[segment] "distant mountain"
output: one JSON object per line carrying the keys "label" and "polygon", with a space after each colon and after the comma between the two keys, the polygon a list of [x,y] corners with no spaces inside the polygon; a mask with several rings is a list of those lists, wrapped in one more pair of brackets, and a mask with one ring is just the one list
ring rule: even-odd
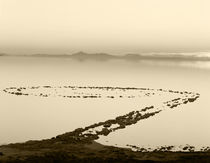
{"label": "distant mountain", "polygon": [[119,58],[116,56],[105,53],[95,53],[91,54],[87,53],[80,51],[82,52],[75,53],[71,55],[69,55],[69,57],[74,59],[81,60],[99,60],[103,61],[106,60]]}
{"label": "distant mountain", "polygon": [[[151,54],[147,53],[141,54],[133,54],[117,55],[113,55],[105,53],[86,53],[81,51],[76,53],[70,55],[70,54],[43,54],[23,55],[16,55],[14,56],[30,57],[47,57],[70,58],[81,61],[89,60],[104,61],[115,59],[116,60],[121,60],[136,61],[143,60],[162,61],[206,61],[210,61],[210,56],[203,55],[199,55],[183,53],[168,53],[160,54],[162,53],[155,54],[157,53]],[[13,56],[13,55],[6,54],[4,53],[0,53],[0,56]]]}
{"label": "distant mountain", "polygon": [[163,60],[170,61],[210,61],[210,58],[208,57],[201,57],[190,55],[172,54],[160,54],[156,55],[156,54],[151,55],[145,54],[128,54],[120,56],[118,55],[112,55],[105,53],[97,53],[91,54],[83,52],[79,52],[68,56],[71,58],[76,59],[81,61],[84,60],[95,60],[104,61],[113,59],[124,60],[134,61],[143,60],[160,60],[165,61]]}

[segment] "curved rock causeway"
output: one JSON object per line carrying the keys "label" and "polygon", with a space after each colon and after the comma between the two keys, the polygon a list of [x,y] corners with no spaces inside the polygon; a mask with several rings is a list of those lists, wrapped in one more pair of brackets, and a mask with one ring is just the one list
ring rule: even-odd
{"label": "curved rock causeway", "polygon": [[34,96],[47,97],[54,96],[52,97],[73,98],[110,98],[114,99],[119,98],[133,98],[150,97],[154,95],[158,95],[160,96],[166,93],[172,94],[176,94],[179,98],[175,98],[168,101],[163,102],[161,106],[152,105],[139,109],[134,110],[124,115],[119,116],[114,119],[110,119],[103,122],[96,123],[92,125],[82,128],[75,129],[74,131],[59,135],[51,139],[53,140],[71,143],[84,143],[91,142],[98,139],[102,135],[106,136],[112,132],[116,132],[117,130],[125,128],[136,123],[141,120],[146,119],[159,113],[167,109],[173,109],[180,105],[182,105],[193,102],[199,98],[201,94],[190,92],[182,91],[178,91],[159,89],[141,88],[129,87],[125,88],[121,87],[108,87],[74,86],[62,86],[57,87],[49,86],[34,86],[32,87],[12,87],[4,89],[4,92],[15,95],[20,96]]}

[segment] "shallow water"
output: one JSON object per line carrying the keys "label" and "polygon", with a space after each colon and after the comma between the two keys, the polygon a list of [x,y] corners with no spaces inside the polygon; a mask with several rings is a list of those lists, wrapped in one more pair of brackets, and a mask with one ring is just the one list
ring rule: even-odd
{"label": "shallow water", "polygon": [[137,99],[120,98],[114,99],[73,99],[51,96],[46,98],[35,96],[17,96],[3,92],[2,90],[9,87],[22,87],[41,86],[48,85],[56,87],[68,85],[79,86],[105,86],[150,88],[159,89],[159,88],[166,89],[195,92],[201,95],[199,99],[193,103],[180,106],[172,110],[167,110],[155,116],[142,121],[136,124],[112,133],[105,137],[101,137],[97,141],[104,144],[116,145],[124,147],[128,144],[140,146],[179,145],[189,144],[198,146],[209,145],[210,129],[209,109],[210,71],[205,64],[188,63],[164,62],[135,62],[117,61],[97,62],[93,61],[81,62],[76,61],[66,58],[51,58],[13,57],[0,57],[0,73],[1,77],[0,86],[0,127],[1,131],[0,138],[0,143],[22,142],[31,139],[40,139],[49,138],[67,132],[71,131],[79,127],[84,127],[97,122],[105,121],[138,109],[151,104],[157,105],[171,96],[164,96],[144,97]]}

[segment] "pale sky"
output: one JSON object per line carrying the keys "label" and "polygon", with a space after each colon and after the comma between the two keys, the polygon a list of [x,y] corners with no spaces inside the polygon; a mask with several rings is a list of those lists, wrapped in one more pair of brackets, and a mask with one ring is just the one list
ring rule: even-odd
{"label": "pale sky", "polygon": [[82,50],[88,52],[106,52],[119,54],[124,53],[131,52],[135,53],[143,51],[205,51],[210,50],[210,0],[0,0],[0,52],[11,53],[70,53]]}

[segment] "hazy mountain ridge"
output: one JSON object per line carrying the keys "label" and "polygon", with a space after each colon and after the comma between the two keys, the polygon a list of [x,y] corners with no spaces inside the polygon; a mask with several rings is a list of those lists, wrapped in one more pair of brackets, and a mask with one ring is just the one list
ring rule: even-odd
{"label": "hazy mountain ridge", "polygon": [[[131,53],[123,55],[114,55],[106,53],[88,53],[80,51],[80,52],[75,53],[71,54],[42,54],[22,55],[14,55],[17,56],[38,57],[66,57],[81,61],[86,60],[94,60],[103,61],[115,59],[122,60],[130,60],[134,61],[143,60],[157,60],[180,61],[210,61],[210,56],[208,52],[207,55],[205,55],[199,54],[199,55],[191,53],[190,54],[184,53],[147,53],[139,54]],[[14,56],[9,54],[4,53],[0,53],[0,56]]]}
{"label": "hazy mountain ridge", "polygon": [[46,54],[42,55],[43,54],[35,55],[32,56],[40,56],[59,57],[67,57],[78,60],[98,60],[102,61],[114,59],[127,60],[131,60],[135,61],[142,60],[163,60],[184,61],[210,61],[210,57],[206,56],[201,56],[190,54],[192,55],[186,55],[182,53],[178,53],[158,54],[155,53],[151,54],[139,54],[131,53],[123,55],[114,55],[106,53],[88,53],[80,51],[80,52],[75,53],[71,54],[55,55]]}
{"label": "hazy mountain ridge", "polygon": [[89,59],[96,60],[103,60],[116,59],[120,57],[118,56],[112,55],[105,53],[95,53],[91,54],[83,52],[77,52],[79,53],[75,53],[71,55],[68,56],[74,59],[81,60],[85,60]]}

